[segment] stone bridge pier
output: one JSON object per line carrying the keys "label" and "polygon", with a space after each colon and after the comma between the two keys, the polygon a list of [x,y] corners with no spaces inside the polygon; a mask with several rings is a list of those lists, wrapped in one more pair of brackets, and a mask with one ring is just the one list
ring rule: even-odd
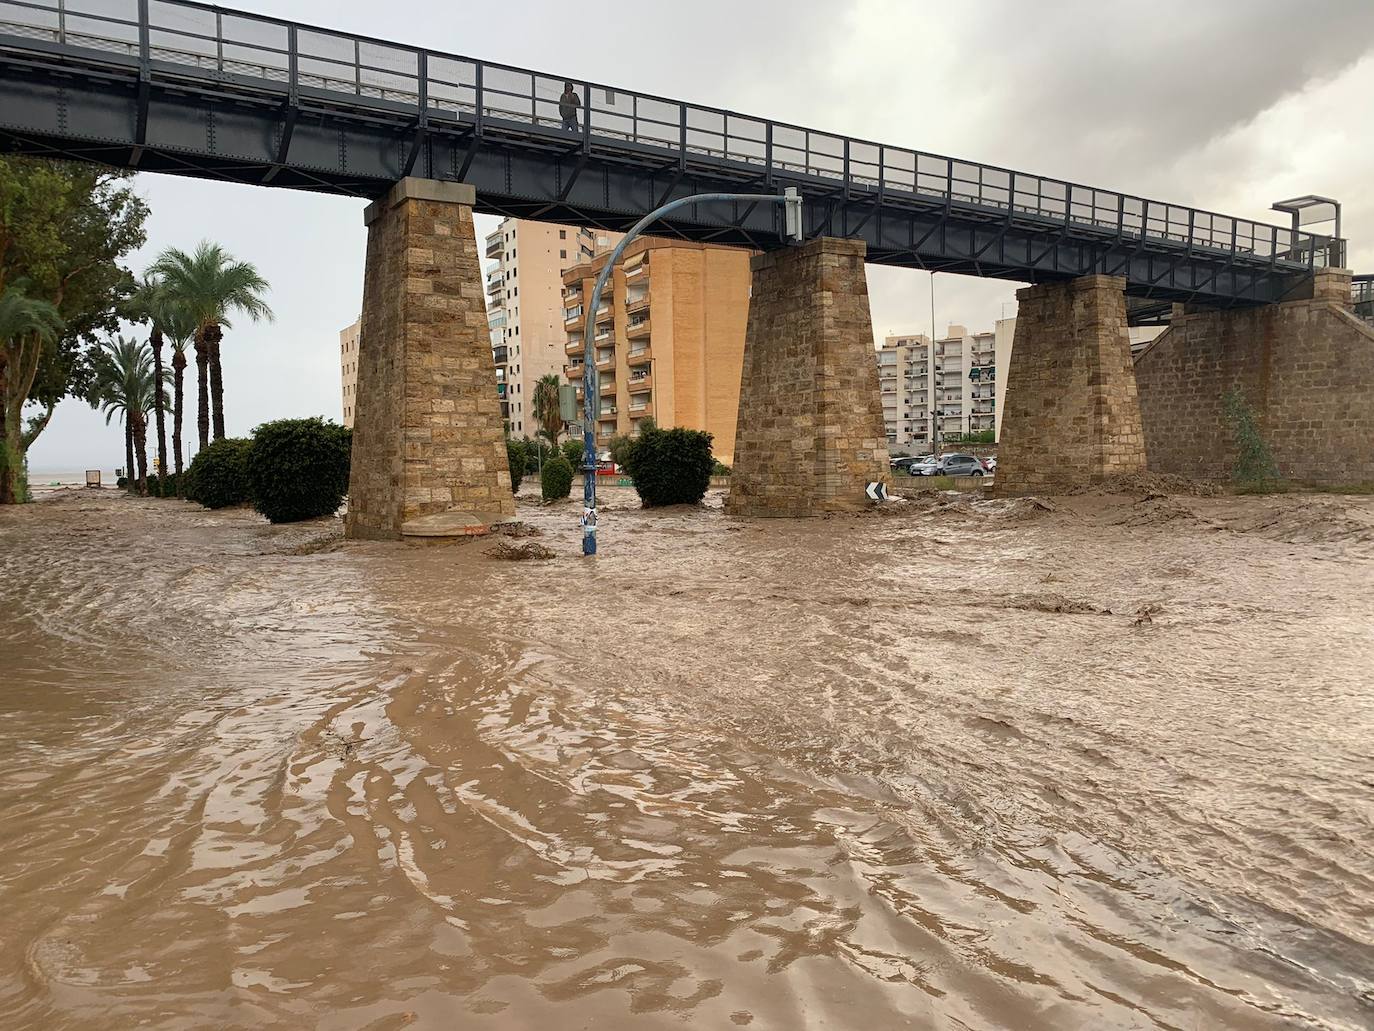
{"label": "stone bridge pier", "polygon": [[460,534],[515,513],[502,421],[495,384],[482,279],[471,214],[475,196],[472,186],[407,177],[365,210],[368,237],[346,535],[353,538],[396,539],[403,535],[440,536]]}
{"label": "stone bridge pier", "polygon": [[1135,371],[1152,471],[1207,478],[1226,478],[1237,453],[1225,413],[1226,395],[1236,389],[1254,413],[1258,428],[1283,478],[1298,484],[1332,487],[1374,484],[1374,330],[1353,315],[1349,269],[1323,269],[1289,301],[1233,311],[1177,310],[1170,327],[1137,356]]}
{"label": "stone bridge pier", "polygon": [[752,259],[752,289],[745,344],[734,462],[726,510],[736,515],[805,516],[820,512],[858,510],[872,505],[865,493],[866,483],[887,481],[889,464],[864,265],[866,246],[860,241],[825,238],[767,253]]}
{"label": "stone bridge pier", "polygon": [[1123,278],[1094,275],[1021,289],[1012,351],[1007,375],[996,478],[997,492],[1017,493],[1053,491],[1146,470],[1146,453],[1141,414],[1131,360]]}

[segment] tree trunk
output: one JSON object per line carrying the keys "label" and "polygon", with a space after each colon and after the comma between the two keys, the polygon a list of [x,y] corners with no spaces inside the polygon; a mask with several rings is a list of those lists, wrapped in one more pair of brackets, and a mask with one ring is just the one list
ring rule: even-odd
{"label": "tree trunk", "polygon": [[198,405],[197,418],[198,450],[203,450],[209,440],[210,425],[209,414],[208,363],[208,354],[202,331],[197,330],[194,342],[198,379]]}
{"label": "tree trunk", "polygon": [[131,418],[126,411],[125,421],[126,464],[125,468],[126,490],[130,493],[135,493],[137,488],[134,461],[133,431]]}
{"label": "tree trunk", "polygon": [[206,327],[205,335],[209,365],[210,390],[212,409],[214,440],[220,440],[225,438],[225,421],[224,417],[222,371],[220,356],[220,348],[222,337],[222,329],[216,322]]}
{"label": "tree trunk", "polygon": [[150,341],[153,354],[155,383],[154,406],[157,440],[157,467],[159,496],[166,496],[166,482],[168,471],[165,424],[164,395],[162,386],[164,371],[162,359],[163,335],[160,329],[154,324]]}
{"label": "tree trunk", "polygon": [[173,441],[175,472],[175,493],[178,498],[182,497],[183,454],[182,445],[183,412],[184,398],[184,374],[187,363],[184,350],[174,350],[172,361],[174,376]]}
{"label": "tree trunk", "polygon": [[138,494],[147,496],[147,419],[143,413],[138,412],[131,418],[132,434],[138,469]]}
{"label": "tree trunk", "polygon": [[15,447],[19,433],[19,426],[10,426],[9,411],[9,393],[10,387],[8,345],[0,345],[0,448],[4,449],[0,454],[0,505],[14,504],[17,500],[17,489],[18,469],[13,466],[18,458]]}

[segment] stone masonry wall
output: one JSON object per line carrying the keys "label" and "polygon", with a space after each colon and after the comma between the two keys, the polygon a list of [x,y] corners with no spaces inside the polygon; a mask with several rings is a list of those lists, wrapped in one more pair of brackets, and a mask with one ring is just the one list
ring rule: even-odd
{"label": "stone masonry wall", "polygon": [[368,236],[347,528],[349,537],[384,539],[398,538],[409,520],[456,510],[492,516],[514,514],[514,510],[471,207],[474,197],[471,187],[409,178],[367,209]]}
{"label": "stone masonry wall", "polygon": [[1314,298],[1237,311],[1182,314],[1136,359],[1135,370],[1151,470],[1210,479],[1228,478],[1235,449],[1224,415],[1224,397],[1238,386],[1257,415],[1260,431],[1285,479],[1302,484],[1333,486],[1374,483],[1374,331],[1349,313],[1348,273],[1342,290],[1315,289]]}
{"label": "stone masonry wall", "polygon": [[865,493],[866,483],[888,479],[888,455],[872,336],[864,262],[866,250],[861,241],[820,239],[799,247],[770,252],[752,259],[752,293],[747,325],[734,459],[727,510],[740,515],[803,516],[817,512],[861,509],[870,505]]}
{"label": "stone masonry wall", "polygon": [[1042,284],[1017,291],[1019,305],[1006,386],[997,471],[998,492],[1050,491],[1145,470],[1146,455],[1127,329],[1123,278],[1088,276],[1065,282]]}

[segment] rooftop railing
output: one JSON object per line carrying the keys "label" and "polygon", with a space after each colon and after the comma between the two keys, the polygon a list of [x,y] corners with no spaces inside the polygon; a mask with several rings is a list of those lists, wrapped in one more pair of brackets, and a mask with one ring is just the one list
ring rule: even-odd
{"label": "rooftop railing", "polygon": [[[704,157],[747,173],[801,177],[886,200],[985,213],[1119,239],[1154,241],[1224,258],[1306,269],[1325,266],[1341,245],[1329,237],[1026,173],[868,141],[579,80],[178,0],[0,0],[0,37],[32,41],[35,46],[76,48],[109,58],[148,62],[162,74],[182,73],[248,85],[273,83],[326,102],[342,98],[444,121],[567,136],[585,145],[674,152],[685,162]],[[578,98],[577,129],[566,129],[559,101],[569,80]]]}

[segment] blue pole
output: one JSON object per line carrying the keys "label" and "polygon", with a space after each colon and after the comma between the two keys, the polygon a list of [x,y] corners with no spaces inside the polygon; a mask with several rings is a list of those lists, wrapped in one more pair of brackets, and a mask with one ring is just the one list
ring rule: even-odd
{"label": "blue pole", "polygon": [[[581,520],[583,532],[583,554],[589,556],[597,553],[596,473],[597,469],[597,455],[595,445],[596,418],[599,412],[599,374],[596,370],[594,338],[597,312],[604,288],[626,247],[652,223],[677,208],[702,202],[727,201],[790,203],[799,210],[800,199],[795,188],[783,194],[746,194],[714,193],[695,195],[672,201],[652,211],[632,227],[613,249],[595,283],[589,307],[584,314],[584,465],[584,509]],[[800,235],[800,215],[798,210],[794,223],[790,218],[788,236],[796,240]]]}

